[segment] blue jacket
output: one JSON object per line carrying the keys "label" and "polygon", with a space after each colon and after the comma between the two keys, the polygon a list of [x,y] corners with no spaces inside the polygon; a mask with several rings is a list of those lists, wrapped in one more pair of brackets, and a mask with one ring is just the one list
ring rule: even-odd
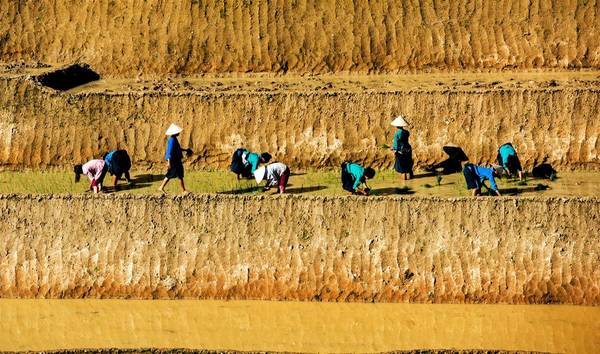
{"label": "blue jacket", "polygon": [[172,162],[181,162],[181,161],[183,157],[182,151],[179,143],[176,137],[175,136],[171,136],[168,141],[165,156],[165,160],[168,160]]}
{"label": "blue jacket", "polygon": [[495,191],[499,190],[498,189],[493,175],[494,169],[474,165],[475,171],[480,180],[482,184],[485,180],[489,180],[491,189]]}

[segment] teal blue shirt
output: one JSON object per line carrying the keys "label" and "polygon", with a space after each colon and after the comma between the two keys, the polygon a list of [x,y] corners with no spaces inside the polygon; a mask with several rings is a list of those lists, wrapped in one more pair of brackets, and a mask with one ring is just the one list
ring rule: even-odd
{"label": "teal blue shirt", "polygon": [[256,153],[251,153],[250,151],[246,157],[247,164],[251,166],[251,173],[253,174],[258,167],[260,163],[260,155],[259,155]]}
{"label": "teal blue shirt", "polygon": [[402,129],[398,129],[394,136],[393,146],[393,150],[400,150],[400,148],[404,145],[408,144],[408,140],[410,133],[406,130]]}
{"label": "teal blue shirt", "polygon": [[355,179],[354,186],[353,184],[353,189],[356,190],[359,186],[364,175],[364,168],[361,166],[357,164],[353,163],[349,163],[346,168],[347,168],[347,172],[351,174]]}
{"label": "teal blue shirt", "polygon": [[513,147],[507,144],[505,144],[501,146],[499,150],[499,154],[501,157],[502,166],[507,169],[507,164],[509,156],[517,155],[516,154],[516,152]]}

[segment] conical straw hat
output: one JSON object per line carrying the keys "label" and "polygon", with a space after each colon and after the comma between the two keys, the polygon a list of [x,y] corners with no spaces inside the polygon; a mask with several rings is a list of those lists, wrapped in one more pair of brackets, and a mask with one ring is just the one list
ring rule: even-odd
{"label": "conical straw hat", "polygon": [[266,174],[266,168],[263,166],[255,170],[254,175],[257,184],[260,184],[263,180]]}
{"label": "conical straw hat", "polygon": [[180,133],[182,130],[182,128],[173,123],[172,123],[167,130],[165,134],[168,135],[174,135]]}
{"label": "conical straw hat", "polygon": [[398,116],[398,117],[394,119],[391,123],[392,126],[399,127],[408,127],[409,124],[408,123],[402,116]]}

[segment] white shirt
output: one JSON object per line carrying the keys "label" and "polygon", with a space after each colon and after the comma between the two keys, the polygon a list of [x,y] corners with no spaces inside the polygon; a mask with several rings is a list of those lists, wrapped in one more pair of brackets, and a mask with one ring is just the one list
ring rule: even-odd
{"label": "white shirt", "polygon": [[279,179],[281,176],[288,168],[285,164],[277,162],[278,163],[273,163],[266,166],[266,174],[265,178],[267,181],[267,185],[278,185],[279,183]]}

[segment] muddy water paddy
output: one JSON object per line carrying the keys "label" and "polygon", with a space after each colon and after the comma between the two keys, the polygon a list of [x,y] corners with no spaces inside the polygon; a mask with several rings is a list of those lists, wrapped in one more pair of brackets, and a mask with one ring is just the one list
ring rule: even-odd
{"label": "muddy water paddy", "polygon": [[335,352],[376,352],[417,349],[490,349],[577,353],[592,353],[600,347],[600,308],[562,305],[462,305],[331,303],[305,302],[163,300],[65,300],[1,299],[0,304],[0,351],[29,351],[92,348],[161,348],[226,349],[250,351]]}

